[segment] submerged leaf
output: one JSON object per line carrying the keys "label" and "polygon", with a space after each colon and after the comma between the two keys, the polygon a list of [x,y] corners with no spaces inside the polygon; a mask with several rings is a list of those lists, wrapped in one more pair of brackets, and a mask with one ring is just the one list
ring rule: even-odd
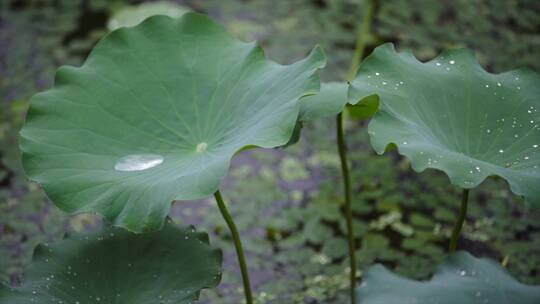
{"label": "submerged leaf", "polygon": [[96,233],[70,236],[58,243],[37,246],[33,260],[25,273],[23,286],[12,289],[0,286],[0,303],[20,304],[35,303],[114,303],[122,304],[173,303],[191,303],[198,298],[201,289],[215,287],[221,279],[222,252],[209,246],[207,233],[194,232],[192,228],[179,228],[168,222],[161,231],[142,234],[135,234],[119,228],[105,228]]}
{"label": "submerged leaf", "polygon": [[441,304],[505,304],[510,303],[531,304],[540,303],[540,286],[531,286],[520,283],[511,276],[496,262],[492,260],[475,258],[466,252],[458,252],[449,257],[438,269],[430,281],[416,281],[402,277],[391,272],[381,265],[372,266],[364,275],[363,282],[357,290],[359,302],[367,304],[399,304],[403,303],[430,304],[436,303]]}
{"label": "submerged leaf", "polygon": [[284,145],[292,135],[299,109],[298,98],[317,90],[320,85],[316,71],[325,64],[324,53],[316,47],[308,58],[288,66],[280,65],[266,59],[261,48],[255,44],[240,42],[207,17],[193,13],[188,13],[177,19],[161,16],[150,17],[136,27],[118,29],[101,40],[81,68],[63,67],[58,70],[54,88],[33,97],[21,135],[24,168],[31,179],[40,183],[48,195],[58,207],[67,212],[97,212],[116,225],[135,231],[157,229],[161,226],[173,200],[191,200],[211,196],[227,173],[230,160],[236,152],[246,146],[274,147]]}
{"label": "submerged leaf", "polygon": [[414,169],[419,172],[429,168],[441,169],[448,175],[452,183],[463,188],[473,188],[490,176],[500,176],[507,180],[513,192],[524,197],[530,206],[540,207],[540,76],[529,70],[519,70],[498,74],[490,74],[480,66],[472,53],[466,49],[451,50],[426,63],[419,62],[411,53],[397,53],[390,43],[376,49],[362,64],[349,90],[349,98],[359,100],[376,93],[380,97],[380,109],[369,124],[369,133],[372,145],[377,153],[382,154],[388,146],[396,145],[400,153],[408,157]]}

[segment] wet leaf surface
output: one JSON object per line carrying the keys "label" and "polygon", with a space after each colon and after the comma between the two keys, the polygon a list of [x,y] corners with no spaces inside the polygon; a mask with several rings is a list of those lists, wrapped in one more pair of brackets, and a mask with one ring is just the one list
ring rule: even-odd
{"label": "wet leaf surface", "polygon": [[523,196],[529,206],[540,207],[540,99],[540,76],[531,70],[524,69],[498,74],[490,74],[481,67],[471,51],[464,49],[446,51],[429,62],[421,63],[409,52],[397,53],[392,44],[387,44],[377,48],[361,65],[358,74],[349,90],[349,97],[360,100],[372,94],[378,94],[381,103],[380,110],[371,121],[368,130],[373,148],[381,155],[390,146],[397,146],[399,153],[408,157],[414,170],[421,172],[428,168],[438,169],[446,173],[454,185],[464,188],[474,188],[491,176],[498,176],[505,179],[514,193]]}
{"label": "wet leaf surface", "polygon": [[503,268],[495,261],[488,259],[478,259],[466,252],[458,252],[448,257],[438,268],[430,281],[416,281],[397,275],[380,265],[376,265],[367,270],[360,286],[357,290],[359,301],[368,304],[391,304],[406,303],[429,304],[433,303],[446,304],[456,303],[471,304],[498,304],[513,303],[532,304],[540,302],[540,286],[525,285],[517,281]]}
{"label": "wet leaf surface", "polygon": [[94,233],[72,235],[56,243],[39,245],[35,250],[33,260],[25,272],[23,285],[13,289],[0,285],[0,302],[5,303],[132,303],[190,303],[199,297],[200,289],[216,287],[221,278],[221,251],[209,246],[207,233],[196,232],[193,228],[179,228],[168,222],[161,231],[142,234],[135,234],[119,228],[106,228]]}

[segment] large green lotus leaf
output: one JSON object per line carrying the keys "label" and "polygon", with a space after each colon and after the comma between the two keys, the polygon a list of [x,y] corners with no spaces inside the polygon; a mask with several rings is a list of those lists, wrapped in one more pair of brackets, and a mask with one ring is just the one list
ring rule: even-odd
{"label": "large green lotus leaf", "polygon": [[124,26],[128,27],[135,26],[147,18],[156,15],[165,15],[173,18],[177,18],[190,11],[190,9],[175,3],[164,1],[158,1],[156,2],[144,3],[137,5],[122,7],[113,13],[107,25],[110,30],[114,30]]}
{"label": "large green lotus leaf", "polygon": [[208,235],[189,228],[179,228],[168,222],[161,231],[137,234],[118,228],[105,228],[97,233],[72,235],[57,243],[39,246],[35,249],[33,260],[25,272],[23,285],[13,289],[0,287],[0,303],[18,304],[37,303],[43,304],[74,303],[84,304],[89,303],[145,304],[150,303],[190,303],[198,298],[201,289],[215,287],[220,282],[222,257],[220,250],[212,248],[208,243]]}
{"label": "large green lotus leaf", "polygon": [[354,101],[376,93],[380,99],[380,109],[369,124],[371,144],[377,153],[382,154],[389,145],[396,145],[400,153],[411,159],[413,169],[420,171],[430,168],[442,170],[448,175],[452,183],[463,188],[473,188],[490,176],[499,176],[507,180],[513,192],[524,197],[530,206],[540,207],[540,76],[529,70],[519,70],[498,74],[490,74],[480,66],[472,53],[466,49],[451,50],[426,63],[419,62],[411,53],[397,53],[390,43],[379,47],[362,62],[358,75],[349,88],[349,97]]}
{"label": "large green lotus leaf", "polygon": [[364,275],[363,282],[357,290],[359,303],[368,304],[401,304],[405,303],[426,304],[506,304],[510,303],[531,304],[540,303],[540,286],[532,286],[523,284],[514,279],[510,274],[496,262],[492,260],[475,258],[466,252],[457,252],[449,257],[441,264],[431,280],[427,281],[416,281],[394,274],[381,265],[372,266]]}
{"label": "large green lotus leaf", "polygon": [[285,144],[291,136],[299,110],[298,98],[317,91],[320,84],[316,71],[325,64],[325,56],[318,47],[305,59],[289,66],[282,66],[266,59],[261,48],[253,43],[243,43],[233,38],[219,25],[203,15],[188,13],[177,19],[161,16],[150,17],[136,27],[118,29],[100,41],[82,67],[62,67],[58,70],[54,88],[33,97],[21,135],[24,168],[31,179],[39,182],[57,206],[66,212],[97,212],[116,225],[135,231],[160,228],[173,200],[190,200],[211,196],[227,173],[231,157],[245,146],[275,147]]}

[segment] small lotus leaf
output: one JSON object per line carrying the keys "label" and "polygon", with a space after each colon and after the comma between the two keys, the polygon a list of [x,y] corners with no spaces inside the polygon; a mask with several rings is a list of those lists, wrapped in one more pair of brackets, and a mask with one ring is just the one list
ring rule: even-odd
{"label": "small lotus leaf", "polygon": [[348,99],[347,92],[348,85],[346,83],[332,82],[321,84],[320,90],[317,94],[304,97],[300,100],[300,109],[299,120],[302,121],[316,120],[325,117],[334,116],[341,112],[347,103]]}
{"label": "small lotus leaf", "polygon": [[327,83],[321,83],[320,91],[315,94],[306,96],[300,99],[300,111],[296,127],[289,141],[284,147],[287,147],[297,143],[299,141],[304,122],[334,116],[342,112],[346,105],[350,117],[357,120],[369,118],[378,110],[378,97],[374,95],[365,98],[353,104],[348,102],[348,95],[347,97],[348,86],[346,83],[332,82]]}
{"label": "small lotus leaf", "polygon": [[130,304],[165,303],[191,303],[198,298],[201,289],[215,287],[220,282],[222,258],[221,251],[208,246],[208,235],[189,228],[179,228],[168,222],[161,231],[139,234],[135,234],[119,228],[107,227],[96,233],[72,235],[57,243],[39,246],[35,249],[33,260],[25,273],[23,285],[13,289],[0,286],[0,303],[18,304],[39,303],[49,304],[68,303],[107,303]]}
{"label": "small lotus leaf", "polygon": [[379,97],[376,95],[371,95],[364,98],[355,104],[347,104],[347,109],[350,117],[357,120],[361,120],[370,118],[378,111],[379,105]]}
{"label": "small lotus leaf", "polygon": [[322,118],[334,116],[340,113],[346,107],[351,118],[359,120],[372,117],[378,109],[379,104],[377,95],[368,96],[360,100],[349,104],[349,99],[347,94],[349,86],[345,83],[335,82],[321,83],[320,93],[304,97],[300,101],[301,107],[299,117],[299,122],[315,120]]}
{"label": "small lotus leaf", "polygon": [[238,150],[248,146],[273,147],[284,145],[292,135],[299,109],[298,99],[319,89],[317,70],[325,65],[325,56],[319,48],[315,48],[306,59],[287,66],[280,65],[266,59],[261,48],[255,44],[240,42],[226,32],[224,28],[203,15],[187,13],[178,19],[161,16],[150,17],[135,27],[118,29],[100,41],[81,68],[62,67],[58,70],[54,88],[33,97],[21,135],[24,168],[31,179],[40,183],[48,195],[59,208],[68,212],[97,212],[116,225],[136,232],[160,228],[173,200],[191,200],[211,196],[227,173],[230,160]]}
{"label": "small lotus leaf", "polygon": [[449,257],[441,264],[431,280],[427,281],[416,281],[394,274],[381,265],[372,266],[364,275],[363,282],[357,290],[359,303],[370,304],[401,304],[405,303],[426,304],[436,303],[441,304],[505,304],[509,303],[532,304],[540,303],[540,286],[532,286],[523,284],[514,279],[506,270],[493,260],[476,258],[465,252],[457,252]]}
{"label": "small lotus leaf", "polygon": [[526,69],[491,75],[480,66],[471,51],[459,49],[449,51],[428,62],[419,62],[410,52],[397,53],[390,43],[377,48],[361,65],[357,76],[349,88],[349,97],[353,100],[359,100],[376,93],[380,97],[380,109],[370,123],[368,130],[373,148],[381,155],[388,147],[396,145],[400,153],[408,157],[414,170],[421,172],[429,167],[445,171],[453,184],[463,188],[473,188],[490,176],[499,176],[505,179],[514,193],[525,197],[525,201],[531,206],[540,207],[540,75]]}
{"label": "small lotus leaf", "polygon": [[136,5],[130,5],[122,7],[113,13],[107,25],[110,31],[123,27],[131,27],[137,25],[147,18],[156,15],[165,15],[173,18],[177,18],[190,11],[190,9],[175,3],[164,1],[157,1],[155,2],[143,3]]}

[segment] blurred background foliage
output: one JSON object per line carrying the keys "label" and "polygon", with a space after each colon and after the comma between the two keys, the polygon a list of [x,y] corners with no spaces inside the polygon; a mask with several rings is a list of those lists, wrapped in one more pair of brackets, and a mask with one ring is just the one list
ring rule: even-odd
{"label": "blurred background foliage", "polygon": [[[307,124],[299,144],[283,150],[255,150],[243,152],[234,160],[230,174],[224,185],[224,194],[241,229],[259,303],[341,303],[347,296],[347,249],[343,216],[339,159],[335,148],[334,119]],[[31,95],[52,85],[56,68],[61,64],[80,65],[98,39],[108,32],[112,21],[128,6],[137,5],[143,1],[71,0],[2,0],[0,7],[0,282],[16,285],[20,283],[24,266],[29,262],[35,245],[40,242],[59,240],[66,231],[78,231],[97,228],[102,222],[97,216],[87,214],[70,217],[55,209],[38,186],[27,181],[21,168],[17,137]],[[360,269],[378,261],[409,277],[427,279],[446,254],[447,241],[459,204],[459,190],[450,185],[446,176],[433,170],[420,174],[413,172],[406,160],[393,153],[376,157],[370,148],[364,123],[349,121],[347,127],[354,191],[353,203],[358,252],[357,256]],[[525,66],[540,72],[540,2],[536,0],[389,0],[377,2],[373,31],[369,38],[368,51],[383,42],[395,42],[400,49],[412,49],[419,59],[428,60],[444,49],[458,47],[474,48],[481,63],[492,73]],[[242,40],[259,40],[267,52],[267,56],[281,63],[290,63],[304,56],[317,43],[324,48],[329,58],[328,68],[321,73],[324,80],[342,80],[346,72],[354,49],[357,24],[363,13],[362,0],[293,0],[289,1],[245,0],[176,0],[179,10],[192,10],[208,14],[219,21]],[[505,262],[508,270],[522,282],[540,284],[540,212],[524,209],[521,199],[513,196],[502,180],[489,180],[472,192],[470,209],[460,246],[478,256],[487,256]],[[194,225],[211,233],[213,244],[225,249],[225,272],[220,289],[202,292],[202,303],[237,303],[242,297],[234,253],[226,227],[212,200],[175,203],[171,215],[177,223]]]}

